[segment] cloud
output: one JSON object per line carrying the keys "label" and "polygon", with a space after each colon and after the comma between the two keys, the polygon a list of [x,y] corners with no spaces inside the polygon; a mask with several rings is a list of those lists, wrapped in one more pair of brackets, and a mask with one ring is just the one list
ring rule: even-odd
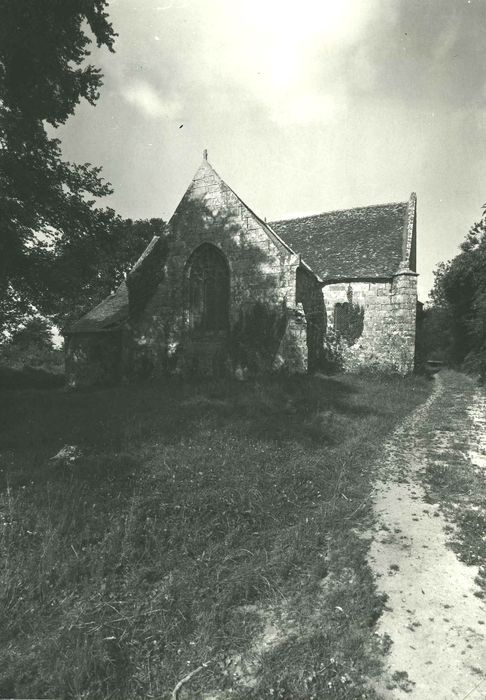
{"label": "cloud", "polygon": [[[434,104],[451,109],[458,109],[484,102],[485,77],[482,67],[486,50],[486,35],[484,31],[486,20],[486,3],[482,0],[409,0],[382,6],[383,12],[373,31],[362,37],[360,56],[373,71],[373,78],[363,91],[375,99],[386,99],[410,102],[416,104]],[[353,81],[353,91],[360,90],[359,79]],[[359,77],[359,65],[355,64],[356,68]]]}
{"label": "cloud", "polygon": [[[181,100],[186,114],[207,118],[234,120],[237,114],[243,122],[246,115],[258,113],[258,117],[280,127],[311,124],[321,121],[327,125],[340,118],[347,106],[347,85],[353,78],[345,74],[348,54],[355,51],[381,11],[380,0],[299,0],[246,0],[242,3],[223,0],[144,0],[144,13],[135,12],[129,0],[120,0],[119,31],[116,65],[112,60],[107,68],[107,82],[116,79],[116,88],[126,101],[134,105],[148,118],[179,118]],[[363,66],[368,59],[363,55]]]}
{"label": "cloud", "polygon": [[239,86],[246,102],[250,101],[264,110],[269,120],[280,125],[306,124],[321,120],[327,123],[341,113],[346,104],[345,80],[342,71],[346,55],[359,40],[376,15],[378,0],[370,0],[365,3],[359,0],[301,0],[298,4],[287,0],[247,0],[243,3],[231,3],[221,0],[210,0],[209,4],[218,20],[208,25],[202,38],[203,53],[207,70],[204,78],[209,81],[217,75],[217,86]]}
{"label": "cloud", "polygon": [[128,103],[133,105],[146,116],[153,119],[162,117],[174,119],[181,113],[181,103],[176,99],[164,99],[159,94],[147,81],[135,81],[122,91],[122,96]]}

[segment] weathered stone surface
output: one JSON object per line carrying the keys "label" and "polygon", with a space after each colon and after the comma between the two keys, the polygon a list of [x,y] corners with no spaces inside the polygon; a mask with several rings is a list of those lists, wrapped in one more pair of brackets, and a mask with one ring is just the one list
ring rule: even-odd
{"label": "weathered stone surface", "polygon": [[344,367],[351,371],[363,368],[376,368],[405,374],[413,371],[415,352],[415,335],[417,290],[417,275],[408,271],[394,277],[392,281],[363,282],[350,282],[346,288],[341,284],[331,284],[324,287],[324,296],[329,323],[329,327],[333,328],[335,304],[347,302],[349,290],[351,288],[353,300],[364,308],[364,323],[362,335],[353,346],[344,348]]}

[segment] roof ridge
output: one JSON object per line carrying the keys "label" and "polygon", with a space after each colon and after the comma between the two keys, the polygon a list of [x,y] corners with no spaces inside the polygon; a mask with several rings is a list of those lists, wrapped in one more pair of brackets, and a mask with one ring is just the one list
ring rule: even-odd
{"label": "roof ridge", "polygon": [[385,207],[389,206],[408,205],[408,200],[404,201],[388,202],[380,204],[366,205],[356,207],[336,209],[313,214],[294,217],[271,220],[270,225],[284,222],[301,220],[305,219],[314,218],[325,215],[346,212]]}

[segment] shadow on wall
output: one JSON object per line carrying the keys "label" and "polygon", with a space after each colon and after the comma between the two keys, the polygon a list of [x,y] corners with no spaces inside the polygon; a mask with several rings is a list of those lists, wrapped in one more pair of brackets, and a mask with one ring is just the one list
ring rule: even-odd
{"label": "shadow on wall", "polygon": [[327,316],[322,287],[317,281],[313,274],[301,267],[296,272],[296,300],[302,303],[305,315],[307,332],[308,366],[309,372],[320,370],[329,371],[333,369],[329,359],[324,341],[327,329]]}
{"label": "shadow on wall", "polygon": [[[205,203],[186,195],[170,223],[165,264],[152,264],[150,259],[157,251],[146,256],[145,268],[152,279],[164,269],[163,279],[157,281],[157,290],[149,302],[139,303],[137,285],[130,285],[130,324],[133,334],[132,375],[141,376],[152,374],[181,373],[188,375],[215,375],[238,371],[254,373],[266,372],[277,368],[290,370],[307,364],[307,351],[310,355],[309,364],[313,369],[316,364],[313,357],[321,353],[323,329],[311,317],[310,304],[303,303],[305,316],[295,308],[294,300],[298,260],[277,239],[274,244],[260,228],[248,229],[242,217],[243,206],[238,212],[234,206],[220,207],[214,212]],[[314,330],[310,345],[306,333],[307,315]],[[222,264],[227,268],[227,281]]]}

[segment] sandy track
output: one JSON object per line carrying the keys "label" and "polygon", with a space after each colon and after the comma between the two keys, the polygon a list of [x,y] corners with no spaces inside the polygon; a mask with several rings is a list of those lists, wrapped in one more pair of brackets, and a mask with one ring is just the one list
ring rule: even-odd
{"label": "sandy track", "polygon": [[[432,431],[433,439],[425,441],[420,427],[429,417],[429,410],[442,392],[447,391],[447,378],[438,377],[431,397],[396,430],[385,446],[385,458],[382,465],[382,480],[375,485],[374,502],[377,524],[369,556],[370,564],[376,576],[379,590],[388,596],[387,607],[379,622],[377,633],[389,636],[392,642],[386,673],[377,686],[379,694],[386,699],[407,697],[418,700],[485,700],[486,694],[486,611],[484,602],[474,595],[478,588],[474,581],[479,569],[461,563],[447,546],[446,521],[436,506],[427,502],[419,474],[425,460],[434,458],[434,451],[451,450],[451,434],[438,429]],[[480,465],[486,454],[485,435],[486,399],[480,390],[471,404],[467,422],[469,454]]]}

